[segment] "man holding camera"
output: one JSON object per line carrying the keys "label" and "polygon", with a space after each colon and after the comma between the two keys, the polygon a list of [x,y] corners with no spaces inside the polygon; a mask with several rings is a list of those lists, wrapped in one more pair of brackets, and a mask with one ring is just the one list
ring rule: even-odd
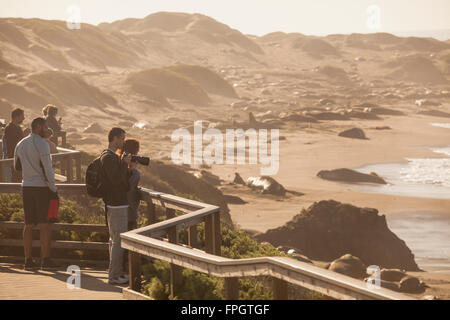
{"label": "man holding camera", "polygon": [[126,232],[128,227],[128,202],[127,193],[129,190],[129,186],[131,154],[123,154],[120,158],[115,152],[123,147],[125,136],[125,131],[120,128],[116,127],[111,129],[108,135],[109,144],[107,149],[102,153],[101,160],[105,190],[103,200],[104,201],[109,231],[109,252],[110,256],[109,271],[109,283],[122,285],[128,283],[128,278],[123,275],[123,255],[124,251],[121,247],[120,238],[120,233]]}

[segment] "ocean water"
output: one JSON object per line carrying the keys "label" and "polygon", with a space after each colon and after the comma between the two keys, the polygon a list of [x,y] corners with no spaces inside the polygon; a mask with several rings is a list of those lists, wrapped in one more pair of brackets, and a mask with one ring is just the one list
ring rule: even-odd
{"label": "ocean water", "polygon": [[360,191],[372,193],[377,193],[426,198],[446,199],[450,199],[450,156],[449,158],[425,159],[406,159],[406,162],[368,165],[355,170],[365,173],[375,172],[384,178],[387,183],[386,185],[358,184],[346,184],[347,187]]}
{"label": "ocean water", "polygon": [[[355,170],[365,173],[375,172],[386,180],[387,185],[371,185],[367,184],[355,185],[346,185],[350,188],[356,189],[365,192],[429,198],[450,199],[450,146],[445,147],[434,147],[429,149],[442,157],[438,158],[407,158],[404,162],[396,163],[389,163],[368,165]],[[437,126],[450,129],[450,123],[429,123],[433,126]],[[449,144],[450,142],[450,130],[449,133]]]}
{"label": "ocean water", "polygon": [[415,255],[415,259],[420,268],[434,272],[450,272],[450,217],[446,218],[436,214],[420,212],[410,212],[395,216],[402,218],[388,219],[387,222],[390,230],[396,234],[400,239],[404,240],[407,245]]}
{"label": "ocean water", "polygon": [[450,129],[450,123],[431,123],[430,125],[437,127],[448,128]]}
{"label": "ocean water", "polygon": [[[378,193],[429,198],[450,199],[450,146],[446,147],[434,147],[429,149],[442,157],[438,158],[406,158],[405,162],[368,165],[355,170],[365,173],[375,172],[384,178],[388,185],[371,185],[367,184],[353,185],[346,185],[350,188],[365,192]],[[391,218],[387,219],[388,226],[398,237],[404,241],[414,254],[419,267],[431,272],[450,272],[450,217],[424,212],[406,212]],[[450,123],[431,123],[432,126],[450,129]],[[449,144],[450,142],[450,130],[449,132]]]}
{"label": "ocean water", "polygon": [[407,159],[409,163],[400,169],[400,179],[407,183],[422,185],[432,185],[445,188],[450,188],[450,158],[446,158],[444,159]]}

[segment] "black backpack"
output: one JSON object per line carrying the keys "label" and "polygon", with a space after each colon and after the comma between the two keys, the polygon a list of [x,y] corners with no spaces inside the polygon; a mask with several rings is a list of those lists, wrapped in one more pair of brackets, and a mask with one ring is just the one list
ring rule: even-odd
{"label": "black backpack", "polygon": [[91,196],[97,198],[103,198],[105,194],[105,190],[103,180],[103,170],[102,168],[101,157],[109,150],[105,149],[101,154],[88,165],[85,178],[87,193]]}

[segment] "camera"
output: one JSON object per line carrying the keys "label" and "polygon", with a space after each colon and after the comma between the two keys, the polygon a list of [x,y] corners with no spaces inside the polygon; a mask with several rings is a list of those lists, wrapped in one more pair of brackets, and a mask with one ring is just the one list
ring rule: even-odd
{"label": "camera", "polygon": [[[131,157],[131,161],[134,162],[138,163],[142,165],[147,166],[149,165],[150,159],[149,157],[138,156],[136,155],[132,155]],[[128,155],[128,153],[124,153],[124,157]]]}

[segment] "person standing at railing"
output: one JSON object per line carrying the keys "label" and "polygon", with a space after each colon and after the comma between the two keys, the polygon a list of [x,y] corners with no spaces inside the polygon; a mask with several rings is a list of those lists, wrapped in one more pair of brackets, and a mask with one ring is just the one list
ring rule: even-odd
{"label": "person standing at railing", "polygon": [[120,233],[127,232],[128,222],[128,211],[129,207],[127,193],[129,190],[129,179],[131,175],[130,162],[131,164],[131,154],[119,157],[117,153],[117,149],[123,149],[125,134],[123,129],[115,127],[111,129],[108,135],[109,146],[102,154],[100,160],[103,174],[102,181],[105,187],[103,200],[105,204],[105,208],[109,233],[109,251],[110,257],[108,275],[109,283],[122,285],[128,283],[128,279],[123,273],[123,263],[124,249],[121,248]]}
{"label": "person standing at railing", "polygon": [[41,269],[46,270],[55,269],[57,266],[50,257],[51,229],[51,225],[47,219],[49,207],[50,199],[57,191],[49,146],[43,138],[48,130],[47,124],[45,118],[37,118],[32,121],[32,133],[20,141],[15,148],[14,157],[14,167],[22,172],[22,187],[23,203],[25,226],[23,232],[25,262],[24,269],[36,269],[37,265],[32,258],[32,236],[33,226],[36,225],[40,228],[41,252]]}
{"label": "person standing at railing", "polygon": [[58,112],[58,108],[52,105],[48,105],[43,109],[43,113],[47,112],[46,118],[48,125],[49,128],[53,130],[53,136],[51,139],[57,146],[58,144],[58,135],[61,133],[62,129],[61,124],[62,118],[59,118],[59,120],[55,119]]}
{"label": "person standing at railing", "polygon": [[[13,158],[15,149],[20,140],[21,140],[30,133],[29,128],[22,130],[21,125],[25,119],[24,110],[19,107],[15,107],[11,112],[11,122],[5,127],[5,131],[3,141],[4,145],[5,143],[6,157],[4,158]],[[8,167],[6,177],[7,175],[7,182],[12,182],[16,183],[21,182],[21,173],[17,171],[12,168]]]}
{"label": "person standing at railing", "polygon": [[[128,231],[132,230],[137,228],[138,211],[140,202],[140,196],[138,187],[140,179],[140,173],[137,168],[138,163],[135,161],[131,161],[129,167],[131,171],[129,179],[129,184],[130,188],[127,194],[128,202],[129,206],[128,211]],[[120,158],[125,153],[133,156],[138,155],[140,147],[139,140],[131,138],[126,138],[124,141],[123,148],[118,150],[117,152]],[[127,256],[128,252],[125,250],[123,267],[125,271],[128,269]]]}

